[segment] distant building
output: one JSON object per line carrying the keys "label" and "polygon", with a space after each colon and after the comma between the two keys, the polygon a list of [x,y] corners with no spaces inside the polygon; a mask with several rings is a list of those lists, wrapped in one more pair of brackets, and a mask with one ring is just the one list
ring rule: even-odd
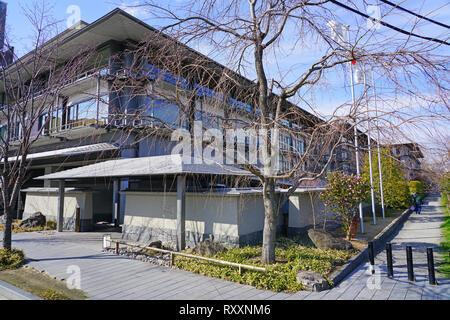
{"label": "distant building", "polygon": [[402,163],[408,180],[412,181],[417,179],[420,173],[421,167],[421,160],[424,156],[417,143],[406,143],[402,144],[393,144],[385,145],[384,147],[389,149],[394,157],[398,159]]}

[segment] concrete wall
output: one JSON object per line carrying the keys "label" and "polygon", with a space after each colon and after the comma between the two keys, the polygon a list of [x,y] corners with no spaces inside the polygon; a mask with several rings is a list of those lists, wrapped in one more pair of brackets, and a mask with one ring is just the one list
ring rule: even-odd
{"label": "concrete wall", "polygon": [[[124,223],[123,230],[123,237],[129,240],[141,242],[149,242],[157,240],[170,242],[174,242],[176,238],[176,193],[168,193],[130,192],[125,192],[127,200],[126,202]],[[186,193],[186,243],[191,246],[200,241],[203,241],[211,235],[213,235],[215,241],[231,244],[238,242],[238,221],[237,217],[238,207],[238,197],[234,196],[198,194],[192,194]]]}
{"label": "concrete wall", "polygon": [[[186,193],[186,242],[188,246],[193,246],[198,242],[202,241],[212,236],[214,240],[229,246],[240,246],[261,243],[264,224],[264,208],[261,194],[208,194]],[[159,240],[166,242],[176,242],[176,193],[123,192],[127,197],[123,230],[123,239],[145,243]],[[279,220],[279,230],[284,219],[280,213]]]}
{"label": "concrete wall", "polygon": [[[238,225],[240,245],[257,244],[261,242],[263,238],[263,234],[265,214],[263,199],[261,194],[242,194],[239,198],[238,207],[239,211],[238,218]],[[278,231],[280,233],[283,222],[283,217],[280,212],[278,220]]]}
{"label": "concrete wall", "polygon": [[291,235],[304,233],[308,229],[313,226],[314,221],[313,208],[315,213],[316,219],[316,223],[320,222],[325,208],[323,202],[318,199],[318,193],[312,193],[313,201],[312,203],[308,193],[300,193],[292,195],[289,199],[289,212],[288,233]]}
{"label": "concrete wall", "polygon": [[[92,192],[70,191],[66,191],[64,199],[64,230],[75,231],[76,213],[76,208],[79,207],[81,211],[81,231],[88,231],[92,230],[93,224],[93,215]],[[58,211],[58,194],[57,189],[53,188],[49,189],[45,189],[32,191],[26,191],[27,195],[24,208],[23,219],[27,219],[31,215],[37,212],[41,212],[49,220],[57,221]]]}

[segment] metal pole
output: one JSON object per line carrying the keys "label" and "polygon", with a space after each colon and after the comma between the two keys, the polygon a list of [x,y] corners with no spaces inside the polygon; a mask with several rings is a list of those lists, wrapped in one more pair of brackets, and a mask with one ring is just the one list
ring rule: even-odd
{"label": "metal pole", "polygon": [[186,176],[179,175],[177,178],[177,251],[181,251],[185,249],[185,205],[186,197],[185,193],[186,183]]}
{"label": "metal pole", "polygon": [[376,223],[375,202],[374,194],[373,173],[372,162],[371,141],[370,128],[369,105],[367,99],[367,91],[366,74],[364,66],[363,69],[364,92],[366,100],[367,112],[367,127],[368,145],[369,167],[370,176],[371,192],[371,202],[372,208],[373,222],[374,226]]}
{"label": "metal pole", "polygon": [[433,248],[427,248],[427,260],[428,266],[429,282],[430,284],[435,285],[437,284],[435,277],[434,261],[433,254]]}
{"label": "metal pole", "polygon": [[375,273],[374,264],[374,248],[373,243],[374,242],[370,241],[368,243],[368,250],[369,260],[371,268],[371,273],[373,274]]}
{"label": "metal pole", "polygon": [[393,267],[392,250],[392,245],[389,241],[387,244],[386,242],[387,265],[388,278],[389,277],[393,277]]}
{"label": "metal pole", "polygon": [[96,110],[96,119],[95,128],[98,129],[99,117],[100,99],[100,90],[101,84],[100,73],[98,73],[97,76],[97,93]]}
{"label": "metal pole", "polygon": [[382,167],[380,148],[380,138],[379,123],[377,105],[375,86],[374,74],[372,69],[372,86],[374,98],[376,117],[377,137],[377,141],[378,163],[379,169],[380,189],[381,201],[382,211],[382,215],[383,219],[385,219],[385,215],[384,196],[383,184]]}
{"label": "metal pole", "polygon": [[[356,119],[355,121],[354,131],[355,141],[355,149],[356,165],[357,175],[360,176],[359,157],[358,136],[358,134],[356,124]],[[353,71],[353,66],[351,62],[350,63],[350,74],[351,86],[352,102],[354,108],[355,106],[355,94],[354,90]],[[364,225],[363,218],[362,201],[359,205],[359,213],[360,219],[361,233],[364,233]],[[348,38],[348,43],[350,43],[350,33],[348,30],[347,34]],[[349,26],[346,27],[349,29]]]}
{"label": "metal pole", "polygon": [[415,281],[413,267],[413,261],[412,250],[411,246],[406,246],[406,254],[407,262],[408,280],[411,281]]}

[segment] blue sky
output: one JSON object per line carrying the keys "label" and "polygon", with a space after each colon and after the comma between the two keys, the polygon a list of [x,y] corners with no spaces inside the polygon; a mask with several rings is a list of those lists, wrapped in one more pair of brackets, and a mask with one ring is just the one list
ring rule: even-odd
{"label": "blue sky", "polygon": [[[161,22],[153,19],[149,19],[147,14],[141,9],[126,6],[137,4],[138,0],[47,0],[48,15],[59,21],[59,30],[63,31],[66,27],[67,21],[74,12],[67,12],[74,5],[80,9],[80,16],[81,20],[91,23],[115,8],[120,7],[151,25],[157,27]],[[329,73],[326,85],[304,93],[304,98],[316,106],[320,106],[318,111],[324,115],[328,114],[335,106],[350,101],[351,97],[348,81],[348,75],[341,72]],[[28,7],[43,0],[7,0],[8,7],[7,26],[8,37],[12,40],[16,49],[16,53],[20,56],[30,50],[30,40],[32,36],[29,25],[23,15],[23,7]],[[284,75],[291,67],[294,60],[300,71],[317,58],[320,51],[314,44],[310,45],[304,44],[292,48],[289,37],[281,45],[286,47],[284,56],[279,55],[274,59],[268,55],[267,64],[269,79],[271,74],[275,77],[281,71]],[[396,2],[409,9],[446,24],[450,24],[450,5],[448,0],[396,0]],[[415,30],[416,33],[428,36],[435,36],[448,41],[449,30],[427,22],[421,22]],[[405,13],[394,11],[382,20],[407,30],[414,22],[415,18]],[[212,51],[208,44],[197,44],[194,48],[222,63],[227,64],[226,58],[219,53]],[[341,22],[353,26],[359,18],[336,6],[335,11],[341,18]],[[377,87],[380,95],[389,95],[388,91],[383,91],[384,81],[377,79]],[[172,5],[183,4],[183,0],[160,0],[162,6],[167,4]],[[448,56],[450,50],[445,46],[437,52]],[[438,123],[445,130],[450,131],[448,123]],[[380,32],[385,34],[391,32],[383,27]],[[383,15],[387,13],[389,7],[383,6]],[[372,0],[372,4],[377,4],[377,0]],[[246,75],[252,80],[252,74]],[[285,79],[289,80],[289,72]],[[357,95],[361,89],[357,88]],[[301,106],[307,109],[307,105]],[[275,59],[277,63],[273,63]]]}

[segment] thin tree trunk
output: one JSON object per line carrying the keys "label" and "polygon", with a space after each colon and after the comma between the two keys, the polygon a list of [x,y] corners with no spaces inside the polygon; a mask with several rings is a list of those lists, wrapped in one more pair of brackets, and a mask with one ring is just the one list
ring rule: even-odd
{"label": "thin tree trunk", "polygon": [[275,262],[275,250],[276,234],[278,222],[278,209],[276,205],[275,196],[275,184],[273,179],[269,179],[264,185],[263,199],[265,211],[265,219],[263,233],[262,261],[265,264],[269,264]]}
{"label": "thin tree trunk", "polygon": [[3,232],[3,248],[9,250],[13,249],[12,248],[12,223],[13,219],[12,218],[11,209],[7,206],[4,210],[5,220],[5,224]]}

